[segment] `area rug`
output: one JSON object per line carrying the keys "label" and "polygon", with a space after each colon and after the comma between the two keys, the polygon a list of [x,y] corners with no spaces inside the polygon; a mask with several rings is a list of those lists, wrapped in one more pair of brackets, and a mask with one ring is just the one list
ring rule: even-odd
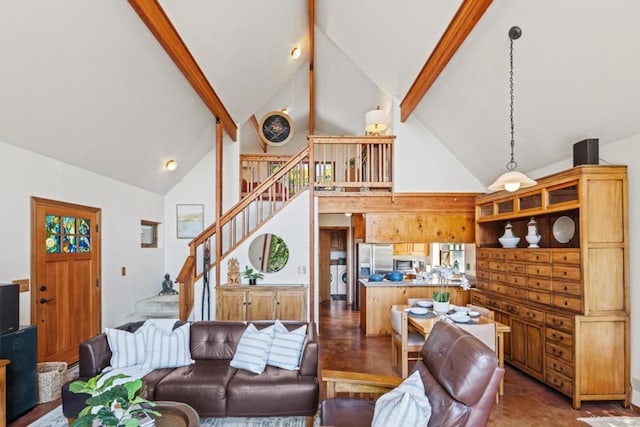
{"label": "area rug", "polygon": [[[306,422],[305,417],[272,417],[250,418],[244,418],[228,417],[226,418],[202,418],[200,421],[200,426],[207,427],[306,427]],[[62,406],[59,406],[29,425],[29,427],[67,427],[67,421],[62,412]],[[319,416],[314,417],[314,426],[319,426]]]}
{"label": "area rug", "polygon": [[640,417],[614,416],[616,417],[593,417],[577,418],[577,420],[582,421],[592,426],[597,427],[619,427],[640,426]]}

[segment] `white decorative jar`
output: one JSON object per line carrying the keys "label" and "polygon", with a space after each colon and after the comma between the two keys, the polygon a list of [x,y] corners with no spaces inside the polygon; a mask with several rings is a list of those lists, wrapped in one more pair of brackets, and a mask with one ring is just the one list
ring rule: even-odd
{"label": "white decorative jar", "polygon": [[511,222],[507,222],[503,236],[498,239],[501,244],[504,248],[516,248],[521,238],[513,235]]}
{"label": "white decorative jar", "polygon": [[535,217],[531,217],[531,219],[528,223],[528,234],[524,237],[529,244],[528,248],[539,248],[538,244],[542,237],[538,234],[537,223],[534,218]]}

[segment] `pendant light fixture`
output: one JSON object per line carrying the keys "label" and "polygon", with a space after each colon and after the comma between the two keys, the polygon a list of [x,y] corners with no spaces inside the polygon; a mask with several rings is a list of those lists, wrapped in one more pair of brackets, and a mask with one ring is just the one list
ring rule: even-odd
{"label": "pendant light fixture", "polygon": [[521,188],[526,188],[536,185],[536,181],[531,179],[521,172],[515,171],[518,165],[514,156],[514,107],[513,52],[513,41],[519,39],[523,32],[520,27],[515,26],[510,29],[508,34],[510,39],[510,72],[509,76],[510,90],[510,130],[511,134],[510,147],[511,148],[510,161],[506,164],[507,172],[503,174],[492,184],[488,188],[493,191],[505,190],[511,192],[516,191]]}

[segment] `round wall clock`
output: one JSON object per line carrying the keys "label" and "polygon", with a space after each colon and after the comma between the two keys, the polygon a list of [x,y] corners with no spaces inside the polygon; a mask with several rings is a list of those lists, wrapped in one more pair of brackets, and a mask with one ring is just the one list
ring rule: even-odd
{"label": "round wall clock", "polygon": [[293,136],[294,130],[293,121],[290,116],[280,111],[273,111],[266,114],[262,119],[259,126],[259,131],[261,139],[266,143],[273,146],[281,146],[289,142]]}

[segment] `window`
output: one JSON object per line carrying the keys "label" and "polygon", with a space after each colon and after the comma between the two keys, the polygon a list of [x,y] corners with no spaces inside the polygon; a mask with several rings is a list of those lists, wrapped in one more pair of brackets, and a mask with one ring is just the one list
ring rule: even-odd
{"label": "window", "polygon": [[159,223],[151,221],[145,220],[141,220],[141,248],[157,248],[158,232],[158,225]]}

